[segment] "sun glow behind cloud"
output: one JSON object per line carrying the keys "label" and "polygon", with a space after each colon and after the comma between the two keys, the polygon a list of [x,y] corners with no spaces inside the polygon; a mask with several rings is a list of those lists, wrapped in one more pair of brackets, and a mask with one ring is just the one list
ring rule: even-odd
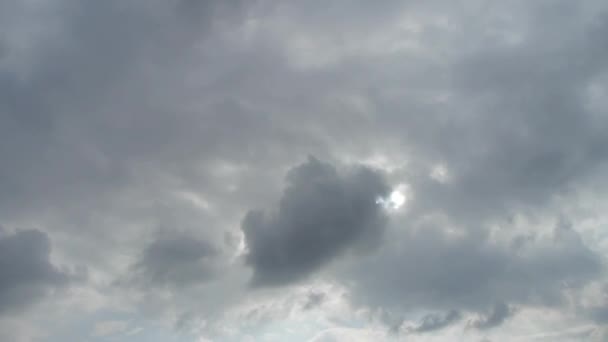
{"label": "sun glow behind cloud", "polygon": [[381,205],[386,209],[390,211],[400,210],[406,204],[408,199],[407,192],[407,187],[403,184],[401,184],[396,187],[389,193],[387,197],[378,199],[377,203]]}

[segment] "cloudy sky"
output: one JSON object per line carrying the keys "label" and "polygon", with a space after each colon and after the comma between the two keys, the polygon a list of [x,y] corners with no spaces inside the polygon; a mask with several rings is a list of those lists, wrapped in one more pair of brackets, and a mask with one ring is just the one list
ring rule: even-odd
{"label": "cloudy sky", "polygon": [[608,4],[601,0],[385,0],[103,0],[0,0],[0,340],[17,342],[402,341],[606,341],[608,337],[608,177]]}

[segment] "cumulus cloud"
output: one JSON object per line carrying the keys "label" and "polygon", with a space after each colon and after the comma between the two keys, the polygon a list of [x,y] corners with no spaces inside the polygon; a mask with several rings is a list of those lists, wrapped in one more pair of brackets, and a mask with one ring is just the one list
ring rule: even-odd
{"label": "cumulus cloud", "polygon": [[48,236],[43,232],[36,230],[22,230],[12,234],[3,234],[0,238],[0,314],[10,314],[19,311],[40,300],[54,290],[64,288],[71,280],[71,275],[52,264],[50,260],[51,246]]}
{"label": "cumulus cloud", "polygon": [[153,287],[170,285],[180,287],[196,284],[211,279],[219,271],[218,250],[205,240],[181,234],[169,234],[169,236],[162,236],[152,242],[144,249],[142,257],[133,267],[133,273],[140,285]]}
{"label": "cumulus cloud", "polygon": [[341,172],[330,165],[310,157],[305,163],[289,171],[286,178],[287,186],[283,193],[276,212],[249,211],[243,220],[242,227],[246,240],[248,252],[245,258],[254,271],[253,283],[259,285],[275,285],[293,282],[309,275],[320,268],[334,257],[349,248],[377,241],[382,234],[386,223],[386,215],[377,200],[386,196],[389,189],[382,176],[375,171],[364,167],[359,167]]}

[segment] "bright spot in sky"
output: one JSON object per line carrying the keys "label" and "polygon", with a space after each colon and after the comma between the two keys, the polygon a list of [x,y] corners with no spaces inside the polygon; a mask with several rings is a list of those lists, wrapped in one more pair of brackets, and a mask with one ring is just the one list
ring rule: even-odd
{"label": "bright spot in sky", "polygon": [[406,199],[404,194],[398,190],[394,190],[390,195],[389,198],[390,206],[396,209],[400,208],[405,202]]}
{"label": "bright spot in sky", "polygon": [[407,200],[406,195],[404,191],[406,186],[400,185],[391,192],[387,197],[378,199],[377,203],[381,204],[384,208],[394,210],[400,209],[404,205]]}

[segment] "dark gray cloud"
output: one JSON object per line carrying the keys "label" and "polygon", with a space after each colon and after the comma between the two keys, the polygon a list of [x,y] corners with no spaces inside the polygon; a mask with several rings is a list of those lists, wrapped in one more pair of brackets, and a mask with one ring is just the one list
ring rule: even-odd
{"label": "dark gray cloud", "polygon": [[[0,212],[13,216],[18,216],[24,206],[65,210],[64,203],[95,207],[100,199],[111,197],[140,181],[143,174],[156,173],[154,166],[171,160],[178,170],[190,165],[193,159],[231,159],[208,154],[208,150],[230,149],[243,143],[218,133],[240,125],[253,134],[258,131],[262,134],[267,122],[262,116],[249,117],[233,98],[201,89],[193,89],[183,82],[199,58],[209,59],[209,66],[225,58],[221,56],[193,56],[193,45],[207,43],[204,50],[215,49],[219,43],[210,37],[211,33],[236,19],[245,8],[220,1],[178,1],[169,3],[157,1],[136,1],[128,4],[118,1],[90,4],[64,0],[53,5],[36,7],[17,1],[10,1],[2,5],[25,21],[38,23],[29,34],[19,34],[29,29],[16,30],[28,24],[14,18],[3,22],[12,25],[4,38],[6,49],[0,68],[0,134],[3,140],[0,156],[3,160],[12,160],[0,172],[0,188],[3,194],[11,194],[10,198],[0,197]],[[192,103],[193,93],[203,92],[210,97],[209,103],[193,113],[189,106],[175,106],[176,102]],[[209,83],[221,82],[221,76],[207,75]],[[182,84],[182,89],[173,88],[177,84]],[[167,174],[166,169],[156,175]]]}
{"label": "dark gray cloud", "polygon": [[38,301],[54,290],[63,288],[72,280],[72,276],[53,265],[50,260],[51,246],[48,236],[43,232],[36,230],[24,230],[11,234],[4,234],[0,236],[0,314],[13,314]]}
{"label": "dark gray cloud", "polygon": [[246,257],[247,262],[254,270],[253,284],[262,285],[273,285],[293,282],[311,274],[340,253],[352,246],[370,241],[375,242],[382,235],[387,218],[382,206],[378,204],[378,199],[387,195],[389,189],[382,176],[373,170],[363,167],[357,167],[351,170],[339,171],[330,165],[309,156],[307,162],[289,171],[286,178],[287,185],[275,212],[249,211],[242,222],[242,228],[246,238],[248,253]]}
{"label": "dark gray cloud", "polygon": [[208,242],[199,238],[182,234],[163,234],[146,247],[141,258],[133,268],[134,280],[144,287],[174,286],[179,288],[202,283],[213,278],[219,270],[219,251]]}
{"label": "dark gray cloud", "polygon": [[587,248],[566,221],[561,220],[555,226],[551,239],[536,237],[523,246],[516,248],[509,242],[502,243],[487,236],[479,235],[477,231],[455,233],[430,225],[421,225],[390,238],[395,244],[385,244],[382,252],[354,266],[355,272],[349,276],[357,280],[352,287],[363,302],[397,311],[433,308],[447,310],[454,308],[476,312],[492,312],[489,322],[502,322],[504,312],[493,305],[497,302],[554,307],[564,302],[564,291],[578,288],[595,279],[601,274],[603,265],[602,257]]}
{"label": "dark gray cloud", "polygon": [[[584,285],[602,277],[605,244],[600,224],[588,229],[588,221],[602,216],[605,209],[585,208],[545,235],[537,221],[586,205],[605,203],[607,144],[607,6],[602,0],[424,1],[238,1],[148,0],[88,2],[65,0],[49,2],[10,0],[0,2],[0,224],[23,222],[43,226],[53,237],[55,255],[69,263],[86,261],[96,274],[87,291],[101,291],[129,265],[140,286],[131,290],[153,304],[140,310],[209,318],[190,298],[205,298],[205,309],[217,298],[216,312],[224,312],[223,300],[247,285],[248,269],[225,260],[239,248],[241,228],[248,246],[247,264],[259,285],[286,284],[310,277],[323,268],[324,278],[348,285],[356,302],[394,311],[400,323],[403,311],[478,313],[488,325],[500,324],[503,316],[494,303],[512,307],[541,306],[567,312],[563,291],[576,299]],[[388,190],[381,174],[363,167],[345,170],[312,160],[291,171],[282,199],[273,211],[249,210],[254,206],[267,209],[281,193],[281,174],[309,153],[339,163],[384,159],[390,167],[382,172],[393,183],[404,183],[409,192],[405,209],[387,216],[373,201]],[[3,246],[40,245],[41,254],[30,254],[47,276],[33,277],[32,298],[63,283],[44,252],[44,237],[3,236]],[[607,319],[604,307],[582,308],[584,317],[600,325]],[[151,227],[182,227],[188,233],[147,238]],[[199,288],[228,273],[238,275],[216,287],[231,289],[225,292]],[[438,163],[446,167],[447,179],[439,182],[428,174]],[[340,253],[351,269],[324,267]],[[379,242],[383,244],[372,253],[344,253]],[[427,328],[443,324],[446,317],[428,318]],[[230,236],[226,251],[219,247],[223,236]],[[26,253],[9,246],[0,253]],[[382,232],[387,219],[391,229]]]}
{"label": "dark gray cloud", "polygon": [[414,333],[425,333],[434,331],[442,329],[449,326],[458,321],[463,317],[458,311],[452,310],[446,313],[442,314],[430,314],[423,317],[419,325],[407,330]]}

